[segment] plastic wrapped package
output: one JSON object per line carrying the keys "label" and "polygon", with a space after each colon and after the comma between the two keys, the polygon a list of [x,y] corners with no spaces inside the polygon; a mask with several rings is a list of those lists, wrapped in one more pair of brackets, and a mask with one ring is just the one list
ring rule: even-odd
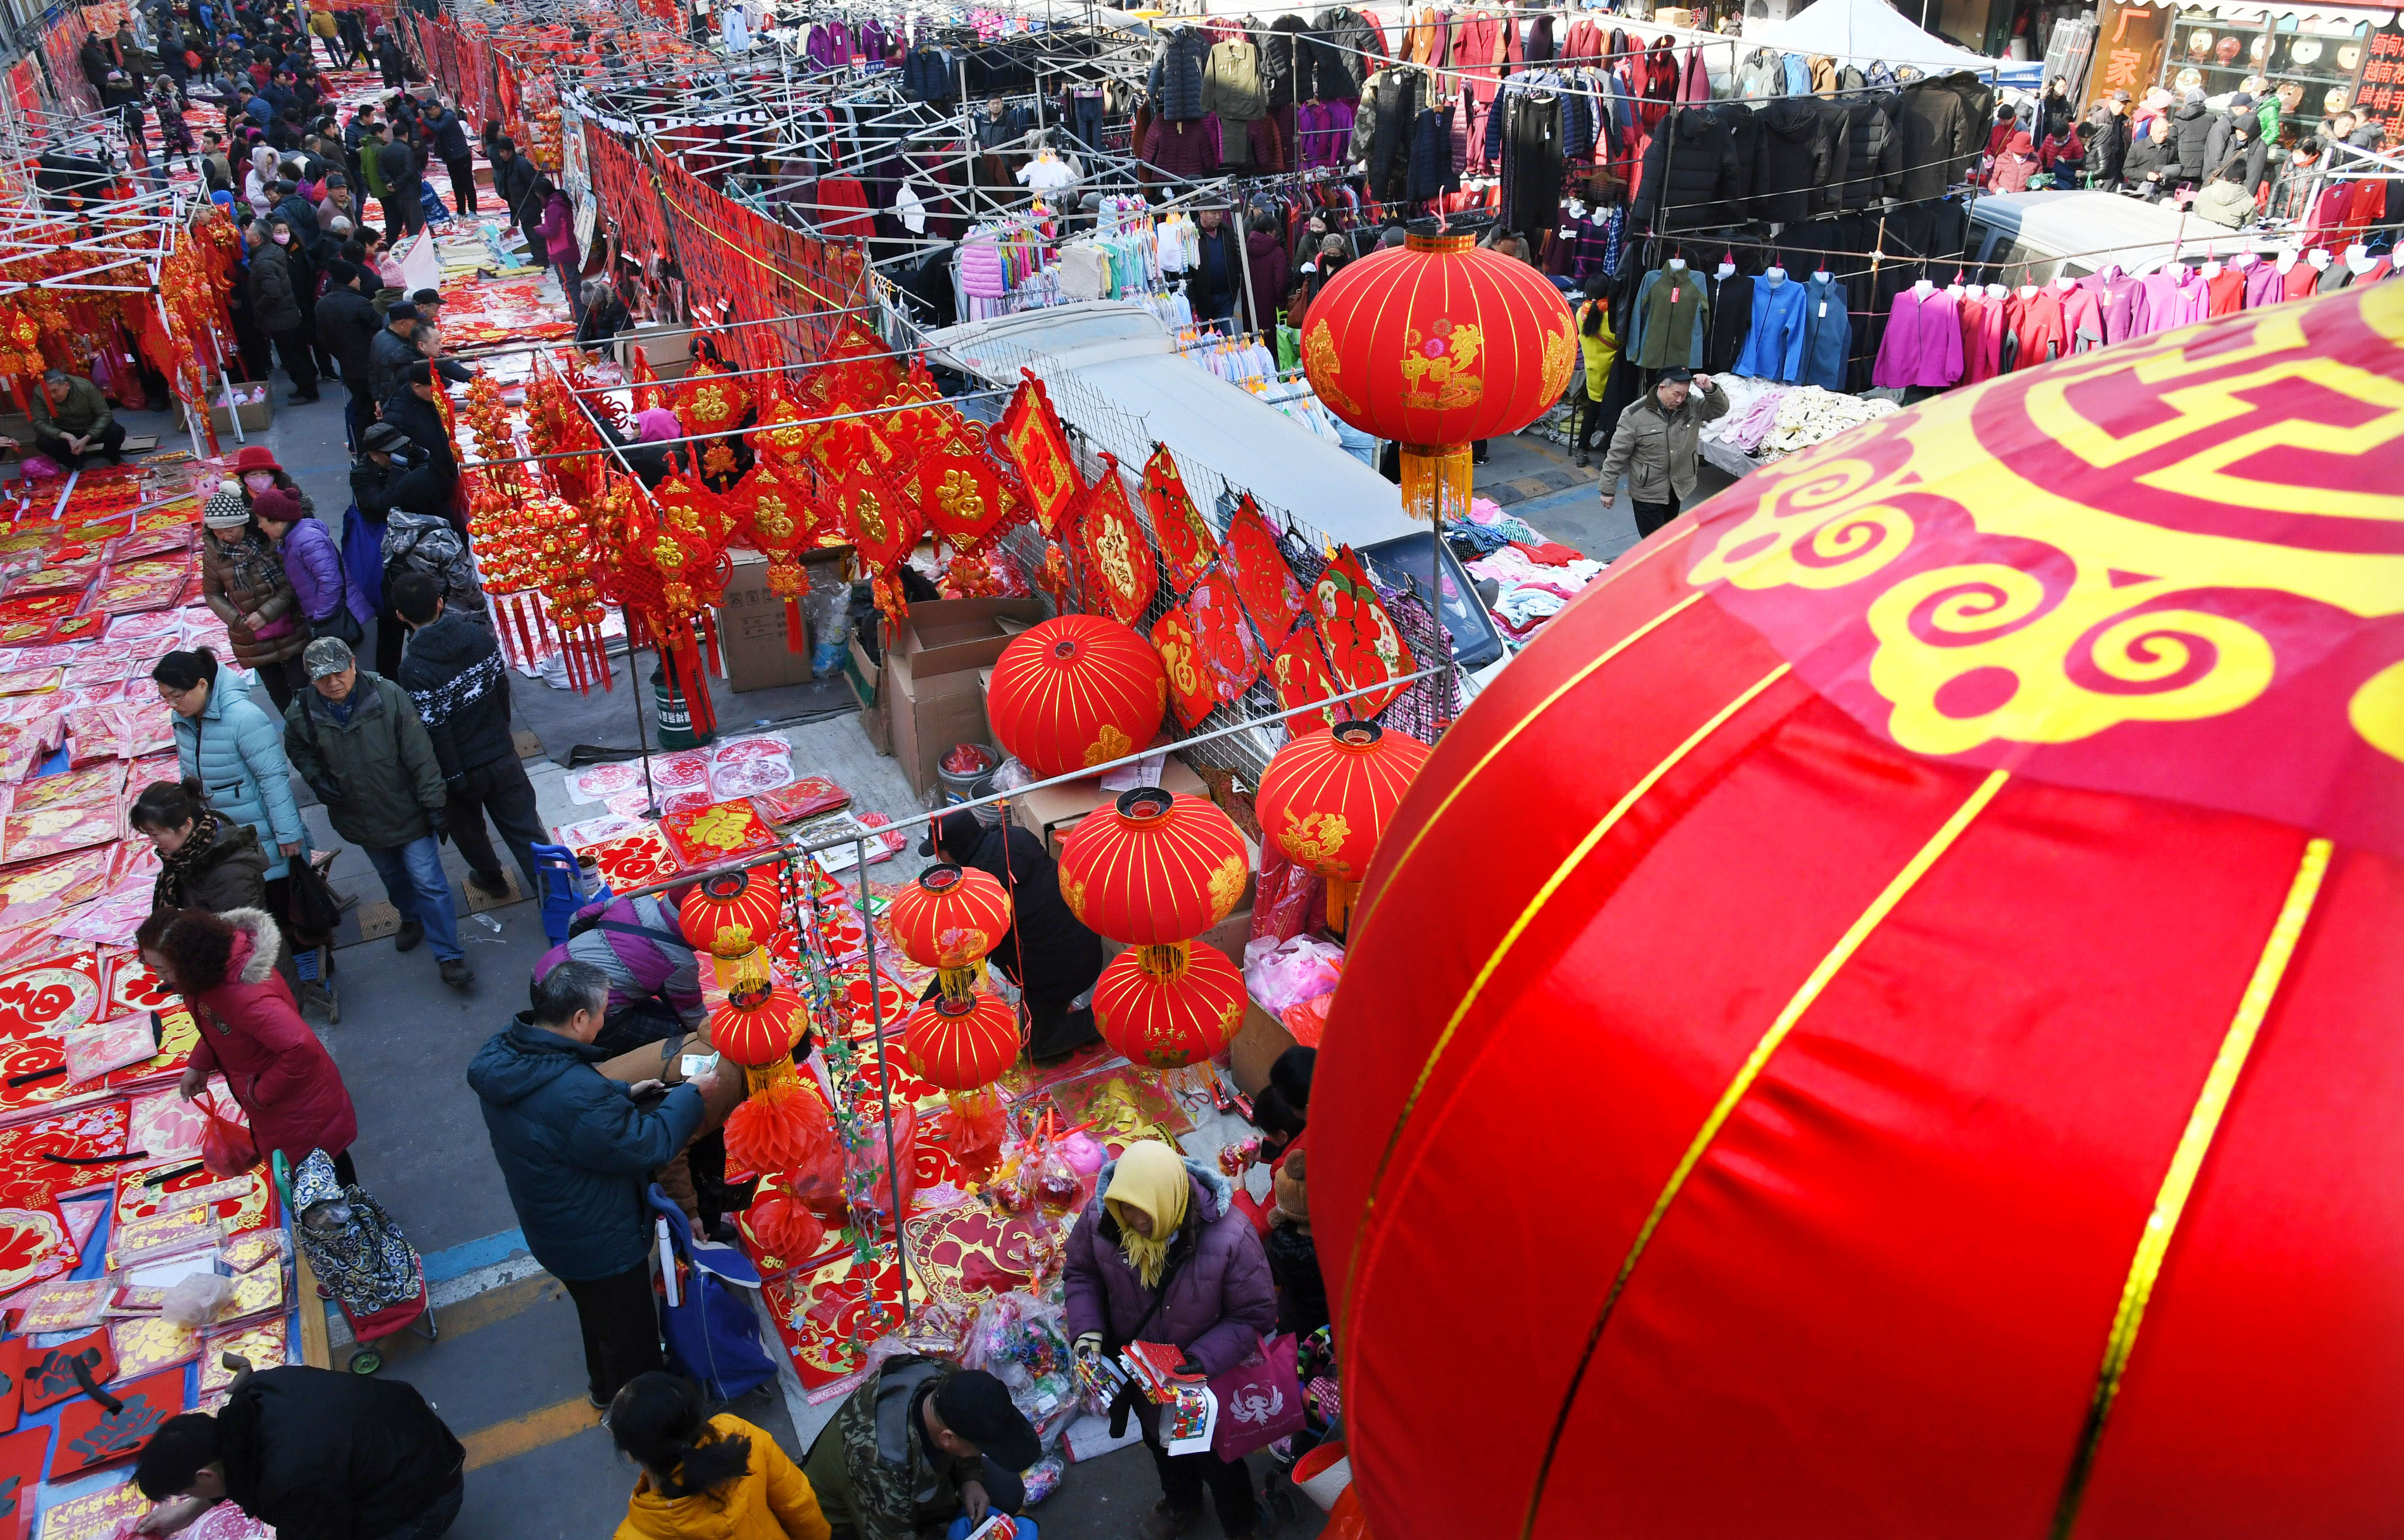
{"label": "plastic wrapped package", "polygon": [[821,562],[804,564],[811,583],[802,603],[811,639],[812,673],[821,678],[842,672],[849,653],[851,585],[843,578],[840,562]]}
{"label": "plastic wrapped package", "polygon": [[959,1361],[967,1367],[982,1368],[1002,1381],[1019,1410],[1027,1416],[1048,1450],[1082,1408],[1072,1366],[1073,1354],[1066,1334],[1065,1306],[1020,1290],[990,1298],[979,1311]]}
{"label": "plastic wrapped package", "polygon": [[1251,915],[1251,938],[1255,941],[1265,938],[1284,942],[1307,931],[1324,881],[1311,870],[1283,856],[1271,842],[1262,847],[1262,870],[1258,879]]}
{"label": "plastic wrapped package", "polygon": [[1249,993],[1261,1007],[1280,1017],[1290,1008],[1333,992],[1340,980],[1344,960],[1344,949],[1311,936],[1300,936],[1275,943],[1265,937],[1249,942],[1246,949],[1244,974]]}

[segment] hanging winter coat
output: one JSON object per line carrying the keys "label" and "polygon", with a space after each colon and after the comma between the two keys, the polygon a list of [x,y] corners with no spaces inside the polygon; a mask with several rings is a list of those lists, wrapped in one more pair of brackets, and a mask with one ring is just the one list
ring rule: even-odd
{"label": "hanging winter coat", "polygon": [[1729,128],[1732,178],[1725,190],[1732,210],[1740,214],[1750,207],[1750,201],[1756,190],[1757,164],[1763,128],[1761,112],[1739,101],[1716,104],[1709,109]]}
{"label": "hanging winter coat", "polygon": [[1261,36],[1261,70],[1271,108],[1290,107],[1315,95],[1304,68],[1307,61],[1298,42],[1307,26],[1299,16],[1287,15],[1274,21]]}
{"label": "hanging winter coat", "polygon": [[1913,83],[1901,93],[1900,137],[1900,168],[1889,194],[1910,203],[1941,197],[1948,188],[1950,171],[1963,136],[1964,112],[1961,98],[1939,83],[1925,80]]}
{"label": "hanging winter coat", "polygon": [[1888,196],[1900,167],[1900,140],[1895,131],[1894,115],[1900,106],[1900,95],[1891,92],[1859,94],[1841,99],[1848,117],[1846,135],[1847,152],[1839,186],[1841,206],[1847,210],[1860,210]]}
{"label": "hanging winter coat", "polygon": [[1209,36],[1195,29],[1181,26],[1175,28],[1162,43],[1147,78],[1147,93],[1162,120],[1187,121],[1203,118],[1203,79],[1210,47]]}
{"label": "hanging winter coat", "polygon": [[1811,186],[1810,199],[1810,213],[1814,215],[1842,212],[1842,179],[1849,160],[1850,112],[1839,101],[1815,97],[1813,105],[1823,173]]}
{"label": "hanging winter coat", "polygon": [[1761,129],[1752,206],[1757,218],[1782,223],[1795,223],[1808,217],[1812,188],[1829,176],[1813,99],[1807,96],[1784,96],[1771,103],[1759,115]]}
{"label": "hanging winter coat", "polygon": [[1630,210],[1632,222],[1642,230],[1659,229],[1698,229],[1729,222],[1726,196],[1736,176],[1731,136],[1727,126],[1708,108],[1686,107],[1666,119],[1645,150],[1640,189]]}

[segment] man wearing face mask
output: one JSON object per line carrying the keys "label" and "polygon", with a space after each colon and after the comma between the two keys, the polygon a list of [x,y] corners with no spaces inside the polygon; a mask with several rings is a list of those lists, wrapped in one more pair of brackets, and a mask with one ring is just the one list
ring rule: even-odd
{"label": "man wearing face mask", "polygon": [[53,366],[44,371],[42,386],[30,400],[35,449],[68,471],[79,468],[85,456],[98,447],[111,465],[120,464],[125,427],[114,421],[109,402],[92,381]]}

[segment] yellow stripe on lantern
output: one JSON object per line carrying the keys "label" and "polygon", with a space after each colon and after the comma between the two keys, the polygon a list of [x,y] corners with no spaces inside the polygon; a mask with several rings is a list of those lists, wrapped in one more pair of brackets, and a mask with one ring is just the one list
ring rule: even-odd
{"label": "yellow stripe on lantern", "polygon": [[2010,772],[1992,770],[1890,881],[1816,965],[1753,1048],[1688,1145],[1636,1235],[1599,1310],[1587,1339],[1567,1384],[1530,1495],[1521,1532],[1523,1539],[1533,1532],[1550,1470],[1585,1374],[1616,1305],[1654,1234],[1719,1132],[1802,1017],[1885,919],[2004,787]]}
{"label": "yellow stripe on lantern", "polygon": [[1568,879],[1628,812],[1686,756],[1741,711],[1790,673],[1793,665],[1782,662],[1714,714],[1637,782],[1598,822],[1553,871],[1507,930],[1475,977],[1433,1046],[1396,1117],[1394,1127],[1374,1170],[1346,1268],[1347,1299],[1341,1329],[1349,1330],[1362,1288],[1363,1242],[1375,1221],[1378,1189],[1419,1100],[1459,1027],[1515,945]]}
{"label": "yellow stripe on lantern", "polygon": [[2333,849],[2328,839],[2308,840],[2288,892],[2187,1120],[2145,1226],[2121,1292],[2080,1437],[2058,1505],[2050,1533],[2054,1540],[2067,1540],[2076,1526],[2104,1428],[2152,1293],[2187,1201],[2322,886]]}

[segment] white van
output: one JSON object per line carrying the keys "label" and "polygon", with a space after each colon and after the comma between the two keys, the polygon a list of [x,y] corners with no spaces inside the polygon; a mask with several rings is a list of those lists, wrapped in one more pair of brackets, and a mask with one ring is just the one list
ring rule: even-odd
{"label": "white van", "polygon": [[1971,205],[1966,260],[1986,280],[2011,284],[2046,283],[2058,276],[2077,278],[2116,266],[2127,274],[2142,276],[2173,260],[2197,261],[2252,253],[2271,255],[2284,243],[2263,232],[2236,232],[2192,216],[2172,204],[2157,204],[2106,191],[2059,189],[1980,197]]}

